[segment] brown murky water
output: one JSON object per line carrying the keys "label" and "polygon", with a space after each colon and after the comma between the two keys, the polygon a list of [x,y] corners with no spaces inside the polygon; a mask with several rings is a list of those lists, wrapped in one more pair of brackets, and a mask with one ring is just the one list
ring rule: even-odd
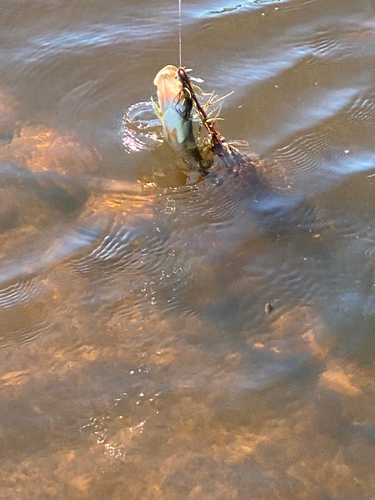
{"label": "brown murky water", "polygon": [[263,200],[256,200],[247,187],[227,178],[219,182],[195,179],[166,144],[160,142],[160,128],[150,108],[154,74],[167,63],[178,64],[177,2],[3,0],[0,5],[0,461],[0,497],[8,500],[43,499],[169,500],[374,499],[375,487],[375,4],[369,0],[276,0],[183,2],[183,63],[206,82],[201,86],[222,95],[235,90],[223,103],[221,130],[229,139],[249,141],[251,149],[269,160],[263,173],[271,188]]}

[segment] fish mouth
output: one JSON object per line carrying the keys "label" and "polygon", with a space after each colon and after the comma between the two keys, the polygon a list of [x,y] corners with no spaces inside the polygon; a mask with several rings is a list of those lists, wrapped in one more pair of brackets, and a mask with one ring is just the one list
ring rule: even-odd
{"label": "fish mouth", "polygon": [[157,87],[157,91],[158,99],[161,110],[163,114],[167,111],[169,107],[177,103],[180,95],[182,91],[182,84],[178,77],[178,68],[172,65],[167,65],[158,72],[154,80],[154,83]]}
{"label": "fish mouth", "polygon": [[174,149],[180,150],[188,138],[191,127],[190,120],[190,114],[187,110],[186,103],[183,96],[183,87],[182,83],[178,77],[178,68],[172,65],[168,65],[159,71],[154,80],[154,83],[157,87],[157,92],[159,104],[159,115],[163,123],[163,130],[164,136]]}

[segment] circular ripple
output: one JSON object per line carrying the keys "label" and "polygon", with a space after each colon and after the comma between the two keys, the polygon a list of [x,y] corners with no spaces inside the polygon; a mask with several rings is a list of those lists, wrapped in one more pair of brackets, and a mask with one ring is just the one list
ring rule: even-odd
{"label": "circular ripple", "polygon": [[161,121],[156,117],[151,101],[139,102],[129,107],[129,108],[124,115],[121,128],[121,138],[126,152],[135,152],[143,150],[148,150],[153,148],[157,145],[162,142],[160,131]]}

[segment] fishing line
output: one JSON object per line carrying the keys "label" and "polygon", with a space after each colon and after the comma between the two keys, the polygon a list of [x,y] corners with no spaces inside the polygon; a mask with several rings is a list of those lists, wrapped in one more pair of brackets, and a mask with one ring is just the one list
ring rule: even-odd
{"label": "fishing line", "polygon": [[181,18],[182,4],[182,0],[179,0],[179,14],[178,12],[179,18],[179,67],[183,66],[182,65],[182,37]]}

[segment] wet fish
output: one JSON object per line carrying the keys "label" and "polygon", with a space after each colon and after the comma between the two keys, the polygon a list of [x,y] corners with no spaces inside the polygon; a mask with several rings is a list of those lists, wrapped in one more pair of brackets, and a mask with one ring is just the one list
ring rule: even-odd
{"label": "wet fish", "polygon": [[157,87],[157,91],[159,107],[155,106],[156,111],[163,124],[163,133],[165,138],[170,144],[180,155],[187,164],[192,167],[203,167],[203,161],[193,133],[193,126],[191,116],[193,105],[193,100],[184,86],[178,75],[178,68],[172,65],[168,65],[159,71],[154,80],[154,83]]}
{"label": "wet fish", "polygon": [[[257,173],[254,163],[249,156],[243,154],[236,148],[228,144],[224,137],[216,130],[212,121],[210,121],[196,96],[195,91],[185,70],[168,64],[156,75],[154,83],[157,87],[159,105],[156,110],[162,122],[164,137],[181,156],[188,165],[198,167],[206,173],[211,166],[216,171],[224,170],[236,177],[241,177],[243,182],[255,184],[258,188],[264,184]],[[203,157],[197,145],[194,135],[191,115],[194,105],[200,118],[208,133],[208,140]]]}

